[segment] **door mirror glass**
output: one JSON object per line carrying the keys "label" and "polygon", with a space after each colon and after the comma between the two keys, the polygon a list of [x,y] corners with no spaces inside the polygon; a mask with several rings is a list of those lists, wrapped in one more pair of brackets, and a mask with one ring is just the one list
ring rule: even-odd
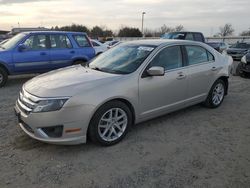
{"label": "door mirror glass", "polygon": [[18,49],[20,52],[25,51],[27,48],[28,47],[24,44],[19,44]]}
{"label": "door mirror glass", "polygon": [[147,70],[148,75],[151,76],[163,76],[165,73],[165,71],[163,67],[158,66],[154,66],[152,67]]}

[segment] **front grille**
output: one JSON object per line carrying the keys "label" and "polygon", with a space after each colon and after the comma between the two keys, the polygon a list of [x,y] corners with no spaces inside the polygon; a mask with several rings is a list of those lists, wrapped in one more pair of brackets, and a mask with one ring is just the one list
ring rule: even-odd
{"label": "front grille", "polygon": [[36,104],[37,104],[38,100],[37,101],[35,96],[33,96],[22,89],[19,95],[17,102],[17,104],[20,110],[26,114],[29,114],[34,109]]}
{"label": "front grille", "polygon": [[232,54],[233,55],[237,54],[237,52],[227,52],[228,54]]}

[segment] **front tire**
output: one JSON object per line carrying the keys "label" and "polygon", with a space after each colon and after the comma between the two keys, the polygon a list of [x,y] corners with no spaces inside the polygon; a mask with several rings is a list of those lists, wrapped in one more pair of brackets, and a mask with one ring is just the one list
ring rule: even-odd
{"label": "front tire", "polygon": [[215,82],[210,90],[210,91],[205,102],[205,106],[209,108],[215,108],[219,107],[222,103],[223,102],[226,91],[226,89],[225,82],[222,80],[220,79]]}
{"label": "front tire", "polygon": [[119,142],[124,138],[128,131],[130,126],[132,125],[132,115],[130,110],[127,105],[122,102],[118,101],[112,101],[105,104],[98,109],[92,118],[91,122],[90,123],[88,132],[89,134],[90,139],[94,142],[104,146],[110,146],[115,144]]}
{"label": "front tire", "polygon": [[5,69],[4,71],[4,69],[0,67],[0,87],[3,87],[6,83],[8,79],[8,73],[7,73]]}

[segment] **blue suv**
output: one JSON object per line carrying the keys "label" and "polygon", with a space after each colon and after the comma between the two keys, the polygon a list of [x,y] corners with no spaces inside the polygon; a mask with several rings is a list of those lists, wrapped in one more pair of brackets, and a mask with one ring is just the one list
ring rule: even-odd
{"label": "blue suv", "polygon": [[48,31],[47,31],[26,32],[21,33],[8,40],[8,41],[0,45],[0,87],[4,86],[6,83],[9,75],[19,74],[34,73],[41,73],[75,64],[86,63],[95,56],[95,51],[89,39],[85,33],[77,32]]}

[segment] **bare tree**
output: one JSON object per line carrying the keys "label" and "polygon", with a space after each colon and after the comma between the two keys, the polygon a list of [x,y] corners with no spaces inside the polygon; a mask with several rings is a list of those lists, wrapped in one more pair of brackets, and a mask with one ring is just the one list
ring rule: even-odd
{"label": "bare tree", "polygon": [[171,32],[175,31],[174,30],[173,28],[169,27],[164,24],[164,25],[160,27],[160,33],[163,34]]}
{"label": "bare tree", "polygon": [[250,27],[248,30],[244,31],[239,35],[241,36],[250,36]]}
{"label": "bare tree", "polygon": [[220,32],[218,34],[223,37],[225,36],[229,36],[233,34],[234,30],[231,24],[228,23],[223,26],[219,28]]}
{"label": "bare tree", "polygon": [[184,31],[184,26],[183,25],[179,25],[175,27],[175,31],[177,32]]}

